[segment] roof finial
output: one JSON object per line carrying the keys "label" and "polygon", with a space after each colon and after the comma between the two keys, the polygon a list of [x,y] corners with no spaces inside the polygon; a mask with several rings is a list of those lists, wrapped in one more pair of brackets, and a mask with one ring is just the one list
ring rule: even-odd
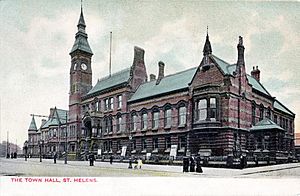
{"label": "roof finial", "polygon": [[207,37],[208,35],[208,24],[207,26]]}
{"label": "roof finial", "polygon": [[81,1],[81,14],[83,9],[82,6],[82,0]]}

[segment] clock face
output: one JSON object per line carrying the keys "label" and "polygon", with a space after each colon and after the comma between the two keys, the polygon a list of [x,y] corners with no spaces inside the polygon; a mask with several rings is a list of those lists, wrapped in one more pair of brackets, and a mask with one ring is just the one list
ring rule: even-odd
{"label": "clock face", "polygon": [[87,70],[87,65],[83,63],[82,62],[81,67],[83,70]]}

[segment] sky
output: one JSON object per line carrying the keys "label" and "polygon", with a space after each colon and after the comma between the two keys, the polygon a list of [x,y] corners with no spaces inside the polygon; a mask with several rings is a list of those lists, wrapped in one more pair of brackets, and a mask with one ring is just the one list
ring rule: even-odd
{"label": "sky", "polygon": [[[134,45],[145,49],[145,62],[148,74],[153,73],[158,74],[158,61],[163,61],[166,65],[164,74],[170,74],[193,67],[198,66],[203,56],[202,52],[208,27],[213,54],[230,63],[235,63],[237,59],[237,50],[238,36],[244,37],[246,69],[249,74],[254,66],[258,66],[261,71],[261,82],[270,93],[296,114],[296,131],[300,132],[300,78],[297,73],[300,73],[300,11],[300,3],[294,2],[237,2],[189,1],[169,0],[159,1],[83,0],[83,11],[87,28],[88,40],[94,55],[92,59],[93,79],[93,86],[98,79],[108,75],[109,69],[109,32],[113,31],[112,52],[112,73],[132,65]],[[1,141],[6,139],[8,130],[10,141],[23,145],[27,137],[27,132],[31,119],[31,114],[49,115],[49,108],[56,106],[63,109],[68,109],[68,104],[70,57],[69,53],[75,40],[75,35],[80,12],[80,0],[0,0],[0,112]],[[37,126],[41,125],[41,119],[36,117]]]}

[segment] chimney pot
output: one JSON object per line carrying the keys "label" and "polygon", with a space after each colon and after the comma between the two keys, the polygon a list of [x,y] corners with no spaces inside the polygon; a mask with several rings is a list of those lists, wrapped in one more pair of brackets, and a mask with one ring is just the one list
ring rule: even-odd
{"label": "chimney pot", "polygon": [[164,70],[165,64],[161,61],[158,62],[159,69],[158,78],[156,84],[159,84],[161,80],[164,76]]}
{"label": "chimney pot", "polygon": [[257,65],[255,70],[254,68],[251,72],[251,76],[257,80],[258,81],[260,81],[260,69],[259,71],[258,67]]}
{"label": "chimney pot", "polygon": [[150,81],[152,81],[156,80],[156,75],[154,74],[150,74]]}

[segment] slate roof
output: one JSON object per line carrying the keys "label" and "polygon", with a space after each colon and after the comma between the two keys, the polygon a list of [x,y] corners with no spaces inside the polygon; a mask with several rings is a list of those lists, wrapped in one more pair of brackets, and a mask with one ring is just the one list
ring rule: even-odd
{"label": "slate roof", "polygon": [[87,38],[88,38],[87,34],[85,32],[85,27],[86,27],[84,19],[82,9],[81,12],[77,27],[78,27],[78,32],[77,32],[75,37],[75,41],[71,50],[70,54],[77,50],[80,50],[86,52],[90,54],[93,54],[88,42]]}
{"label": "slate roof", "polygon": [[166,76],[162,79],[158,85],[156,85],[156,80],[145,83],[140,85],[136,92],[133,95],[129,101],[129,102],[138,100],[150,97],[179,90],[189,87],[189,83],[192,81],[193,77],[195,74],[198,67],[194,67],[187,70],[170,75]]}
{"label": "slate roof", "polygon": [[53,112],[55,113],[51,116],[49,118],[46,122],[41,128],[48,128],[50,126],[58,126],[60,124],[65,124],[66,122],[66,115],[68,118],[68,111],[60,109],[57,109]]}
{"label": "slate roof", "polygon": [[290,115],[294,116],[295,114],[292,112],[277,100],[275,100],[273,107]]}
{"label": "slate roof", "polygon": [[[230,64],[221,59],[214,55],[212,55],[212,57],[219,66],[223,72],[224,74],[233,75],[233,73],[236,69],[236,64]],[[260,92],[264,93],[266,95],[271,96],[269,92],[265,89],[261,83],[251,76],[252,75],[247,74],[247,78],[249,82],[252,86],[252,87]]]}
{"label": "slate roof", "polygon": [[78,36],[75,41],[72,48],[70,53],[72,53],[77,50],[80,50],[88,53],[93,54],[91,49],[87,40],[87,37],[82,36]]}
{"label": "slate roof", "polygon": [[33,116],[28,130],[32,130],[37,131],[37,128],[36,123],[34,117],[35,116]]}
{"label": "slate roof", "polygon": [[251,129],[250,127],[250,131],[255,131],[270,130],[279,130],[283,131],[285,130],[276,124],[276,123],[269,119],[266,118],[260,121],[254,126],[253,125]]}
{"label": "slate roof", "polygon": [[86,94],[88,95],[105,90],[121,84],[123,83],[127,83],[130,77],[130,68],[127,68],[115,73],[110,76],[105,77],[99,80],[98,80],[97,84]]}

